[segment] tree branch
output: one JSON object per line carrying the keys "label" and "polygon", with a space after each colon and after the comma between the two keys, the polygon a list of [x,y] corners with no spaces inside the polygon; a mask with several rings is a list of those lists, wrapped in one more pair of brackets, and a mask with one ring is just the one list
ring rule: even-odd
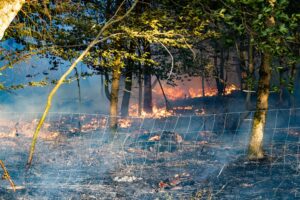
{"label": "tree branch", "polygon": [[[30,166],[32,162],[33,156],[35,149],[35,147],[39,133],[40,130],[50,110],[53,97],[66,78],[72,71],[83,58],[87,55],[91,48],[95,46],[99,41],[101,36],[102,36],[103,32],[113,24],[118,22],[122,20],[127,16],[129,15],[136,5],[138,1],[139,0],[136,0],[130,8],[123,16],[116,18],[118,12],[120,11],[121,7],[124,3],[124,0],[122,3],[118,8],[114,16],[105,24],[104,25],[96,37],[89,45],[73,63],[69,68],[61,77],[58,82],[49,94],[44,112],[40,120],[34,133],[27,163],[27,167],[31,167]],[[104,39],[103,37],[102,42]]]}

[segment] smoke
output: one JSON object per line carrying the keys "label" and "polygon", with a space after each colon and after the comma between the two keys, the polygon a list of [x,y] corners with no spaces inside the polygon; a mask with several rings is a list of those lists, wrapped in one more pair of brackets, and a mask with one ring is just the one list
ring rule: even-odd
{"label": "smoke", "polygon": [[[77,80],[74,80],[70,83],[64,84],[58,91],[53,100],[51,112],[75,112],[79,113],[83,112],[88,113],[107,113],[108,106],[109,102],[103,94],[103,86],[101,82],[101,77],[97,75],[91,76],[93,77],[80,78],[81,104],[79,100],[79,91]],[[47,77],[49,81],[58,79],[71,63],[65,62],[60,64],[57,71],[51,70],[52,64],[49,63],[49,59],[33,56],[31,58],[16,65],[12,68],[4,70],[0,78],[0,82],[7,86],[22,84],[28,85],[28,82],[36,82],[44,80]],[[45,106],[48,94],[54,86],[52,83],[43,87],[36,87],[26,86],[25,88],[11,91],[0,91],[0,97],[2,100],[0,107],[0,111],[11,112],[42,112]],[[83,64],[79,64],[78,69],[79,74],[91,71]],[[74,72],[71,77],[75,76]],[[1,67],[4,63],[0,63]]]}

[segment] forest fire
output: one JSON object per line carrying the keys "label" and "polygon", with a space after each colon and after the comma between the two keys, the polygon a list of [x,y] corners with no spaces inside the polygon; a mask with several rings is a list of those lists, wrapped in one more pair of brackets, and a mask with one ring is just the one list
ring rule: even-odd
{"label": "forest fire", "polygon": [[299,5],[296,0],[236,1],[138,1],[108,0],[98,1],[42,0],[38,1],[22,0],[0,0],[0,178],[0,199],[190,199],[300,199],[300,139],[300,92],[296,89],[300,82],[299,64]]}
{"label": "forest fire", "polygon": [[[191,111],[197,115],[204,115],[206,111],[202,108],[194,108],[191,106],[182,106],[172,107],[171,110],[167,110],[166,108],[159,105],[159,99],[161,99],[163,95],[161,88],[153,88],[153,98],[154,98],[153,102],[154,104],[153,109],[153,113],[147,113],[142,110],[140,116],[138,113],[138,104],[134,104],[130,106],[129,111],[129,116],[135,117],[154,118],[159,118],[177,115],[181,115],[174,111]],[[167,99],[173,101],[187,99],[203,97],[202,89],[194,88],[192,87],[186,90],[180,87],[168,87],[166,84],[163,89]],[[230,95],[235,91],[239,90],[239,87],[233,84],[228,84],[224,92],[224,95]],[[217,88],[206,88],[204,93],[206,97],[217,96],[218,92]]]}
{"label": "forest fire", "polygon": [[[171,87],[165,86],[164,88],[164,92],[166,96],[168,99],[173,101],[178,100],[192,98],[203,97],[203,93],[202,89],[196,88],[191,87],[187,89],[185,89],[178,87]],[[208,97],[212,96],[216,96],[218,93],[218,92],[217,88],[205,88],[204,95]],[[237,90],[239,90],[239,87],[233,84],[229,84],[228,86],[227,84],[224,94],[227,95],[228,95]],[[153,91],[155,95],[159,96],[163,95],[162,91],[158,88],[155,88]]]}

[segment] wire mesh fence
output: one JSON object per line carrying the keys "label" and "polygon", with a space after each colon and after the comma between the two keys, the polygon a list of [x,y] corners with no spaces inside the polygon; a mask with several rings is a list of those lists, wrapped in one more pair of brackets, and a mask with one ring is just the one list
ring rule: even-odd
{"label": "wire mesh fence", "polygon": [[173,116],[161,118],[118,117],[119,128],[113,132],[109,128],[110,116],[97,114],[53,113],[49,115],[40,135],[32,167],[26,171],[25,165],[33,132],[41,113],[0,113],[0,159],[4,161],[12,178],[19,187],[16,193],[10,190],[8,182],[0,181],[0,197],[4,199],[119,199],[187,199],[191,198],[206,199],[210,198],[225,199],[267,199],[282,198],[291,199],[300,197],[299,181],[300,161],[299,147],[300,121],[300,109],[291,109],[269,110],[265,131],[264,142],[264,148],[268,156],[263,162],[247,161],[247,148],[252,124],[253,112],[246,112],[224,113],[207,115]]}

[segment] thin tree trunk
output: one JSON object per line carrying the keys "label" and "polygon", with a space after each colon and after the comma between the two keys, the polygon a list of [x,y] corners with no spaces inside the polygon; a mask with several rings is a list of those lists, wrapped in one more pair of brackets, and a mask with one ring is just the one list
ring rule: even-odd
{"label": "thin tree trunk", "polygon": [[245,45],[242,45],[244,46],[240,48],[242,48],[240,54],[240,61],[241,75],[241,79],[242,77],[241,84],[242,82],[241,87],[242,91],[248,90],[247,89],[247,77],[248,79],[247,74],[247,52],[245,48]]}
{"label": "thin tree trunk", "polygon": [[126,67],[125,80],[125,87],[124,91],[123,96],[121,107],[121,116],[128,116],[130,99],[132,87],[132,69],[131,65],[133,65],[133,62],[131,61],[129,61],[129,64],[127,68]]}
{"label": "thin tree trunk", "polygon": [[109,82],[110,82],[108,73],[106,72],[104,72],[105,79],[104,84],[104,88],[105,94],[108,100],[111,101],[111,94],[109,88]]}
{"label": "thin tree trunk", "polygon": [[144,101],[143,110],[147,113],[152,113],[152,95],[151,78],[151,74],[149,72],[145,72],[149,70],[145,70],[144,79]]}
{"label": "thin tree trunk", "polygon": [[[152,113],[152,88],[151,73],[151,69],[149,65],[145,65],[144,68],[144,101],[143,110],[147,113]],[[151,57],[150,44],[148,43],[146,43],[145,51],[149,53],[148,59],[152,58]]]}
{"label": "thin tree trunk", "polygon": [[237,55],[238,61],[238,65],[236,65],[236,69],[237,75],[239,79],[240,85],[240,90],[243,91],[243,79],[242,74],[243,76],[241,66],[242,66],[241,55],[240,46],[241,46],[239,41],[239,43],[236,41],[235,40],[235,44]]}
{"label": "thin tree trunk", "polygon": [[119,86],[121,74],[121,58],[118,54],[114,63],[112,78],[111,91],[110,111],[110,128],[112,129],[116,129],[117,127],[118,122],[117,118],[118,114],[118,102]]}
{"label": "thin tree trunk", "polygon": [[1,0],[0,3],[0,40],[3,38],[5,31],[13,20],[19,11],[22,7],[25,2],[25,0]]}
{"label": "thin tree trunk", "polygon": [[291,80],[290,79],[290,84],[293,85],[292,91],[290,91],[289,106],[290,107],[293,109],[295,108],[295,87],[296,89],[295,85],[296,73],[297,73],[296,68],[296,63],[294,63],[291,68],[290,74]]}
{"label": "thin tree trunk", "polygon": [[203,74],[202,77],[202,97],[205,97],[205,78]]}
{"label": "thin tree trunk", "polygon": [[254,66],[253,47],[253,43],[251,41],[251,36],[250,38],[249,45],[248,62],[249,77],[247,81],[247,90],[248,90],[246,98],[246,107],[248,111],[251,107],[251,91],[253,90],[254,74]]}
{"label": "thin tree trunk", "polygon": [[252,160],[255,159],[262,159],[264,156],[263,145],[263,141],[264,129],[266,121],[266,115],[268,108],[268,101],[270,90],[271,66],[271,55],[268,53],[264,53],[263,56],[262,60],[262,64],[260,68],[260,74],[257,93],[258,93],[257,99],[256,112],[255,111],[252,127],[252,132],[250,141],[249,145],[248,158]]}
{"label": "thin tree trunk", "polygon": [[284,90],[283,75],[284,71],[283,69],[279,69],[279,92],[278,105],[281,106],[283,105],[283,94]]}
{"label": "thin tree trunk", "polygon": [[218,96],[222,96],[224,92],[224,58],[223,49],[221,49],[220,64],[220,66],[218,66],[218,57],[217,48],[219,48],[217,44],[215,46],[215,52],[214,63],[216,71],[216,83],[218,94]]}
{"label": "thin tree trunk", "polygon": [[293,92],[294,96],[294,106],[297,107],[299,106],[299,99],[300,93],[299,95],[300,90],[298,86],[297,88],[297,85],[300,85],[300,70],[296,68],[295,73],[294,88]]}
{"label": "thin tree trunk", "polygon": [[142,89],[143,91],[142,84],[142,73],[141,64],[139,64],[139,68],[138,81],[138,89],[139,87],[138,96],[138,116],[141,116],[142,112],[142,96],[143,92]]}
{"label": "thin tree trunk", "polygon": [[203,53],[200,49],[200,64],[201,68],[200,66],[201,74],[201,78],[202,84],[201,82],[202,92],[202,97],[205,97],[205,70],[203,66]]}
{"label": "thin tree trunk", "polygon": [[218,94],[219,92],[221,96],[222,95],[225,93],[225,78],[224,73],[225,63],[224,50],[222,46],[220,56],[220,65],[219,78],[220,82],[219,80]]}
{"label": "thin tree trunk", "polygon": [[[74,68],[75,72],[76,80],[77,80],[78,94],[78,100],[79,100],[78,104],[79,112],[81,112],[81,107],[82,103],[81,94],[80,79],[79,74],[77,68]],[[81,132],[81,128],[82,128],[80,120],[78,120],[78,127],[80,132]]]}
{"label": "thin tree trunk", "polygon": [[165,93],[162,85],[158,75],[156,75],[156,77],[162,91],[163,97],[164,97],[166,106],[166,110],[170,110],[171,108],[170,102],[168,100]]}
{"label": "thin tree trunk", "polygon": [[217,85],[218,94],[219,96],[219,88],[218,90],[219,86],[219,81],[220,81],[218,77],[219,77],[218,61],[217,48],[216,50],[217,46],[218,45],[215,45],[215,49],[214,62],[215,73],[216,87]]}
{"label": "thin tree trunk", "polygon": [[78,93],[79,107],[80,108],[82,101],[81,94],[80,79],[79,74],[77,68],[74,68],[75,72],[76,80],[77,81]]}

